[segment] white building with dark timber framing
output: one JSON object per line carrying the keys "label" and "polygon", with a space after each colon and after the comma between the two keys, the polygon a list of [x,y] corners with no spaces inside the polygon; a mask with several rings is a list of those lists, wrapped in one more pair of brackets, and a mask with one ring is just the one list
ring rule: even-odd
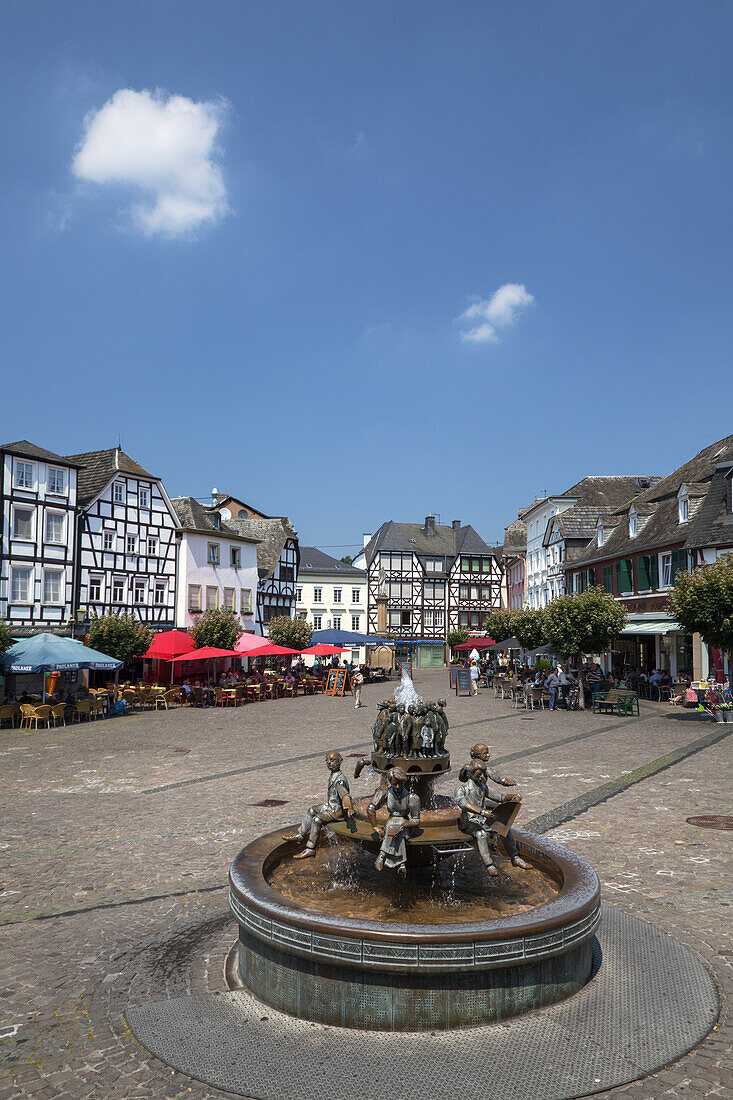
{"label": "white building with dark timber framing", "polygon": [[158,629],[172,628],[175,624],[178,519],[161,480],[144,469],[120,448],[111,449],[68,456],[66,461],[79,467],[78,492],[79,514],[76,563],[78,613],[88,618],[113,613],[131,613]]}
{"label": "white building with dark timber framing", "polygon": [[0,462],[2,467],[0,520],[2,524],[2,545],[0,561],[0,616],[8,621],[14,634],[22,635],[51,630],[66,634],[74,615],[74,561],[77,525],[77,468],[74,461],[50,452],[24,440],[0,446]]}

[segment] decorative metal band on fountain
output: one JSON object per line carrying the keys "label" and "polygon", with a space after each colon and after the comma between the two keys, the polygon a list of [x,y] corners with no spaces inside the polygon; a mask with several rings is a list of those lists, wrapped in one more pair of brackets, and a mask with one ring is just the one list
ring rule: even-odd
{"label": "decorative metal band on fountain", "polygon": [[[291,1015],[328,1024],[368,1029],[411,1030],[464,1027],[496,1021],[554,1003],[579,990],[591,976],[593,935],[600,919],[600,884],[591,865],[554,842],[511,828],[522,806],[513,781],[490,770],[486,745],[475,745],[468,765],[462,769],[455,800],[433,793],[434,780],[451,769],[445,741],[449,726],[444,703],[422,703],[406,673],[394,699],[379,703],[372,756],[357,763],[356,776],[369,766],[381,782],[371,797],[353,800],[337,751],[328,754],[329,781],[325,803],[310,808],[296,831],[260,837],[243,850],[230,868],[230,903],[240,928],[236,978],[262,1001]],[[324,828],[337,846],[333,860],[348,854],[346,886],[335,892],[331,846],[317,848]],[[511,874],[496,866],[499,842],[513,865]],[[447,905],[435,884],[450,866]],[[507,795],[490,788],[488,782],[511,790]],[[388,918],[373,913],[385,902]]]}

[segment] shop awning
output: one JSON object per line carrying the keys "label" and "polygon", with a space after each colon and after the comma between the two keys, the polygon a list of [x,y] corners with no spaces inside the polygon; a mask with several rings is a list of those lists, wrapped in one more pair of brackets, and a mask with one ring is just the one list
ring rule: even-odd
{"label": "shop awning", "polygon": [[667,619],[654,620],[628,621],[621,633],[623,635],[654,635],[656,634],[665,635],[672,632],[682,632],[682,628],[677,622]]}
{"label": "shop awning", "polygon": [[69,638],[55,635],[46,632],[21,640],[7,650],[0,658],[0,665],[6,673],[36,673],[44,671],[74,671],[82,669],[116,670],[123,666],[121,661],[87,647]]}

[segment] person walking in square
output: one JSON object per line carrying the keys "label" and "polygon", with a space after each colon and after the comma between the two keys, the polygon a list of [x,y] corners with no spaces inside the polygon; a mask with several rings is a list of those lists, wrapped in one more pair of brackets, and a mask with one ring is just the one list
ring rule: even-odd
{"label": "person walking in square", "polygon": [[351,676],[352,685],[354,693],[355,709],[359,709],[363,705],[361,701],[361,690],[364,683],[364,676],[359,665],[357,665],[354,670]]}

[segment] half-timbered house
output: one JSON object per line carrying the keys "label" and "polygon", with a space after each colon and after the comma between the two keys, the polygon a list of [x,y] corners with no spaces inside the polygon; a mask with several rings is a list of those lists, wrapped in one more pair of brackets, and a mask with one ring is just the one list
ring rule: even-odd
{"label": "half-timbered house", "polygon": [[427,516],[423,525],[386,521],[373,536],[365,536],[365,546],[353,561],[354,567],[367,570],[367,610],[368,632],[375,635],[386,632],[394,634],[403,653],[408,653],[413,663],[423,666],[442,665],[445,657],[444,648],[447,631],[463,627],[476,632],[483,630],[488,613],[501,606],[502,569],[496,549],[489,546],[470,525],[463,525],[457,520],[450,526],[438,524],[434,516]]}
{"label": "half-timbered house", "polygon": [[41,630],[67,631],[74,614],[74,560],[77,520],[77,467],[75,462],[25,441],[0,446],[0,461],[2,465],[2,506],[0,512],[2,527],[2,543],[0,563],[0,617],[7,618],[15,635],[31,634]]}
{"label": "half-timbered house", "polygon": [[111,449],[68,456],[66,460],[79,466],[78,487],[79,518],[77,540],[76,580],[79,614],[87,618],[112,613],[130,613],[161,629],[172,628],[175,622],[178,519],[160,478],[149,473],[118,446]]}
{"label": "half-timbered house", "polygon": [[274,617],[281,616],[293,617],[295,613],[297,580],[300,556],[297,533],[287,517],[269,516],[241,500],[212,490],[212,510],[218,512],[225,524],[242,535],[257,540],[258,583],[257,592],[257,633],[267,634],[270,620]]}

